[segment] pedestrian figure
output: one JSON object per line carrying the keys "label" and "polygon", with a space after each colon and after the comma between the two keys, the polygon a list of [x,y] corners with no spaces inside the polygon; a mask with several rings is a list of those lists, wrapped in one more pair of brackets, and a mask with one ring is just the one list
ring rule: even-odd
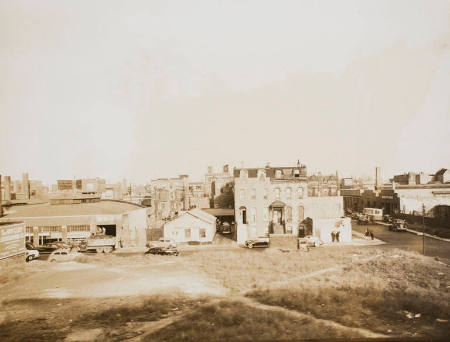
{"label": "pedestrian figure", "polygon": [[331,232],[332,241],[334,244],[336,236],[336,235],[334,231]]}
{"label": "pedestrian figure", "polygon": [[374,235],[372,231],[370,231],[370,234],[371,240],[374,240]]}
{"label": "pedestrian figure", "polygon": [[370,236],[369,230],[366,228],[365,236],[368,237]]}
{"label": "pedestrian figure", "polygon": [[339,242],[339,239],[340,231],[337,231],[336,234],[336,241]]}

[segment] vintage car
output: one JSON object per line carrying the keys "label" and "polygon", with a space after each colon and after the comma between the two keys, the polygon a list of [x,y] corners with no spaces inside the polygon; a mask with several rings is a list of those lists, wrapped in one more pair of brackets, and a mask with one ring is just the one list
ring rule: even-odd
{"label": "vintage car", "polygon": [[406,221],[401,219],[395,219],[389,227],[390,232],[391,231],[398,232],[405,232],[407,231],[406,226]]}
{"label": "vintage car", "polygon": [[370,218],[366,215],[359,215],[358,220],[358,224],[361,225],[369,224],[371,223]]}
{"label": "vintage car", "polygon": [[383,221],[387,223],[392,223],[394,219],[393,218],[393,217],[387,214],[383,216]]}
{"label": "vintage car", "polygon": [[269,247],[270,244],[269,237],[258,237],[258,238],[246,240],[245,242],[245,246],[250,249],[256,247]]}
{"label": "vintage car", "polygon": [[358,220],[360,214],[356,212],[353,212],[351,215],[351,219],[354,220]]}
{"label": "vintage car", "polygon": [[299,240],[299,244],[301,245],[305,244],[309,247],[317,247],[324,243],[318,237],[310,235],[309,235],[304,238],[300,238]]}
{"label": "vintage car", "polygon": [[28,262],[33,260],[39,258],[39,251],[34,248],[33,245],[27,242],[26,245],[26,261]]}
{"label": "vintage car", "polygon": [[230,223],[229,223],[225,221],[221,226],[221,230],[222,234],[230,234],[232,233],[232,229]]}
{"label": "vintage car", "polygon": [[76,251],[67,249],[59,249],[54,251],[53,251],[48,258],[49,263],[50,262],[63,262],[72,261],[77,257],[81,255],[81,254]]}
{"label": "vintage car", "polygon": [[175,248],[171,247],[167,248],[163,247],[150,247],[148,251],[145,252],[145,254],[162,255],[173,255],[177,256],[179,255],[179,251]]}

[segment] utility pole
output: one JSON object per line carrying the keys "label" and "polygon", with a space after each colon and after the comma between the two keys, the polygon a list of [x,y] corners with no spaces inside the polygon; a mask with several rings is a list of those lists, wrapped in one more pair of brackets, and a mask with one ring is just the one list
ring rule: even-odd
{"label": "utility pole", "polygon": [[425,216],[425,206],[423,202],[422,207],[422,219],[423,217],[422,224],[423,232],[422,237],[423,237],[422,241],[423,249],[423,255],[425,255],[424,245],[425,239],[425,224],[424,220]]}

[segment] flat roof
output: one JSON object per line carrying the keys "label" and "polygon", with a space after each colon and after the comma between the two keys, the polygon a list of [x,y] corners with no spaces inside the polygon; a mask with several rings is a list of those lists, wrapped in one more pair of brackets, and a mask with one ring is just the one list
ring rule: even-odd
{"label": "flat roof", "polygon": [[200,209],[207,213],[216,217],[221,216],[234,216],[235,214],[234,209],[220,208],[203,208],[205,209]]}
{"label": "flat roof", "polygon": [[63,216],[96,215],[121,214],[130,211],[142,208],[142,206],[132,203],[115,201],[103,200],[99,202],[74,204],[64,204],[52,205],[48,203],[42,204],[29,205],[13,206],[9,208],[2,218],[31,217],[42,217]]}

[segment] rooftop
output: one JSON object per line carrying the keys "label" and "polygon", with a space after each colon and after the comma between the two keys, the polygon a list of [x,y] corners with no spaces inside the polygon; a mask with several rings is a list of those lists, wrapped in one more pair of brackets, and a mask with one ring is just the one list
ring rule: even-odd
{"label": "rooftop", "polygon": [[4,214],[3,218],[37,217],[66,216],[93,215],[104,215],[119,214],[138,209],[143,207],[139,205],[127,202],[123,202],[106,200],[101,200],[103,201],[92,203],[69,204],[53,205],[48,203],[31,205],[13,206],[8,209]]}

